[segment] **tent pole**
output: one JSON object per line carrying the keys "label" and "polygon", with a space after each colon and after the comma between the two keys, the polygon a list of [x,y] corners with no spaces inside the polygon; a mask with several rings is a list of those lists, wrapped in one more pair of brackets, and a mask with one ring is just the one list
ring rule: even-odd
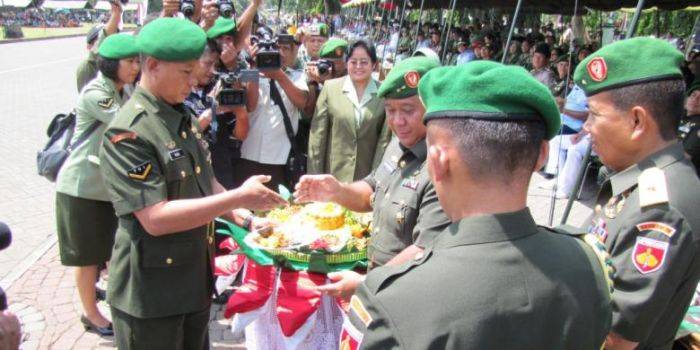
{"label": "tent pole", "polygon": [[626,35],[626,38],[632,38],[634,35],[636,31],[638,23],[639,17],[640,15],[645,2],[645,0],[638,0],[637,6],[635,10],[634,16],[629,24],[628,31]]}
{"label": "tent pole", "polygon": [[[421,0],[421,3],[419,13],[418,20],[415,37],[417,39],[419,33],[421,29],[422,23],[422,17],[424,5],[424,0]],[[414,49],[414,52],[417,48],[419,43],[416,39],[416,45]]]}
{"label": "tent pole", "polygon": [[513,33],[515,29],[515,26],[517,22],[522,3],[522,0],[518,0],[511,22],[511,26],[509,32],[502,56],[502,58],[501,63],[504,64],[508,53],[510,44],[512,40]]}
{"label": "tent pole", "polygon": [[445,38],[441,57],[441,60],[444,65],[444,60],[447,52],[447,48],[449,40],[449,36],[452,28],[452,22],[454,18],[454,13],[456,5],[457,0],[453,0],[452,3],[450,15],[447,20],[450,22],[445,24],[447,24],[447,30],[445,34]]}

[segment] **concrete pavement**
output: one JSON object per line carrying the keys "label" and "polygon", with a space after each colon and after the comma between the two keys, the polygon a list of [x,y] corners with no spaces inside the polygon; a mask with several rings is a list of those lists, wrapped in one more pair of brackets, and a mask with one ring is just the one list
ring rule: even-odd
{"label": "concrete pavement", "polygon": [[[7,290],[10,308],[18,314],[23,324],[24,338],[22,349],[69,349],[114,348],[112,341],[84,331],[79,321],[81,309],[74,283],[72,269],[61,266],[57,252],[54,224],[54,185],[36,174],[35,162],[36,152],[46,140],[45,130],[52,117],[59,112],[67,112],[74,106],[78,95],[75,82],[75,69],[86,54],[83,37],[7,44],[0,46],[0,126],[0,196],[0,220],[5,222],[12,228],[14,241],[10,248],[0,253],[0,285]],[[216,349],[243,349],[232,341],[220,308],[215,308],[212,312],[211,337]],[[536,174],[528,204],[538,224],[546,224],[549,207],[549,197],[546,191],[536,189],[534,185],[543,180]],[[578,225],[590,214],[590,207],[577,202],[572,213],[570,223]],[[559,200],[555,217],[557,224],[565,203]],[[106,310],[106,305],[101,302],[100,307]]]}

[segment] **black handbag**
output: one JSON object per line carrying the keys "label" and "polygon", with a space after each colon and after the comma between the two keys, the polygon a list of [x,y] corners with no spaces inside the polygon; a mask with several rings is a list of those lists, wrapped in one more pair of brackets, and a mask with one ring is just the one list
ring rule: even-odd
{"label": "black handbag", "polygon": [[75,131],[76,117],[75,111],[72,111],[68,114],[59,114],[55,116],[49,125],[47,132],[49,139],[44,148],[37,153],[37,164],[38,174],[46,178],[54,183],[61,168],[72,151],[86,141],[90,136],[99,126],[101,122],[96,121],[86,129],[82,135],[72,144],[70,142]]}
{"label": "black handbag", "polygon": [[274,80],[270,80],[270,96],[274,103],[279,106],[282,114],[286,133],[291,145],[290,153],[285,166],[285,177],[289,186],[293,189],[296,184],[299,180],[307,171],[307,156],[301,152],[297,144],[292,124],[285,106],[279,91]]}

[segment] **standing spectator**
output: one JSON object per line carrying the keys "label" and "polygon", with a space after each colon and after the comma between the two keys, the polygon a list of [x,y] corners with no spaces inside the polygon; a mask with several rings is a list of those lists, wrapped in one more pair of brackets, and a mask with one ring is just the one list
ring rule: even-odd
{"label": "standing spectator", "polygon": [[523,37],[515,35],[517,36],[513,36],[510,46],[508,49],[508,53],[506,59],[506,63],[510,65],[517,65],[521,58],[522,53],[521,48],[523,40]]}
{"label": "standing spectator", "polygon": [[134,37],[128,34],[118,34],[109,37],[101,44],[97,54],[97,63],[100,74],[83,88],[78,101],[77,110],[76,130],[71,143],[86,137],[85,141],[71,152],[57,178],[56,211],[57,231],[61,261],[64,266],[75,266],[76,284],[84,312],[81,321],[87,329],[104,336],[113,335],[112,325],[101,313],[97,307],[95,282],[98,276],[98,266],[110,260],[117,224],[117,218],[100,171],[100,161],[98,156],[104,132],[127,97],[124,92],[124,86],[134,82],[139,71],[138,51],[136,47]]}
{"label": "standing spectator", "polygon": [[537,80],[548,88],[550,88],[554,85],[555,81],[554,75],[549,68],[549,58],[551,54],[550,49],[548,45],[544,43],[539,43],[535,48],[535,52],[532,56],[532,64],[533,68],[530,73],[534,76],[536,80]]}
{"label": "standing spectator", "polygon": [[[304,71],[292,69],[298,53],[298,47],[296,42],[278,43],[282,62],[282,69],[264,72],[266,79],[261,79],[258,88],[252,83],[247,92],[256,96],[257,104],[250,116],[250,127],[248,134],[241,147],[241,158],[237,164],[234,176],[236,183],[242,183],[249,177],[255,175],[270,175],[271,181],[265,184],[276,191],[280,184],[293,188],[286,177],[285,166],[290,155],[292,147],[285,128],[285,124],[281,108],[285,108],[295,135],[298,130],[300,112],[306,104],[309,97]],[[279,105],[273,98],[274,90],[280,95],[283,105]]]}
{"label": "standing spectator", "polygon": [[385,124],[384,102],[376,96],[378,83],[370,77],[377,63],[376,49],[364,41],[357,41],[349,47],[347,57],[348,76],[327,81],[319,97],[311,126],[308,169],[310,174],[331,174],[341,181],[346,182],[356,181],[365,177],[377,166],[391,137],[389,130]]}
{"label": "standing spectator", "polygon": [[532,47],[531,43],[528,38],[524,38],[521,45],[521,49],[522,53],[520,57],[521,57],[518,63],[521,66],[527,70],[531,70],[532,68],[531,55],[531,47]]}
{"label": "standing spectator", "polygon": [[456,65],[465,64],[475,59],[474,49],[468,47],[468,42],[462,40],[457,45],[459,54],[456,57],[454,64]]}

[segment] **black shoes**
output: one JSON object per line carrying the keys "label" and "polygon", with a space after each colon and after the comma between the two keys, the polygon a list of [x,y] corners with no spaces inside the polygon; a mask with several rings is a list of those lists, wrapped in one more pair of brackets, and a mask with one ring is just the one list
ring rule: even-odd
{"label": "black shoes", "polygon": [[86,331],[91,331],[96,333],[102,336],[113,336],[114,334],[112,323],[105,327],[99,327],[92,323],[86,316],[82,315],[80,320],[84,327]]}

